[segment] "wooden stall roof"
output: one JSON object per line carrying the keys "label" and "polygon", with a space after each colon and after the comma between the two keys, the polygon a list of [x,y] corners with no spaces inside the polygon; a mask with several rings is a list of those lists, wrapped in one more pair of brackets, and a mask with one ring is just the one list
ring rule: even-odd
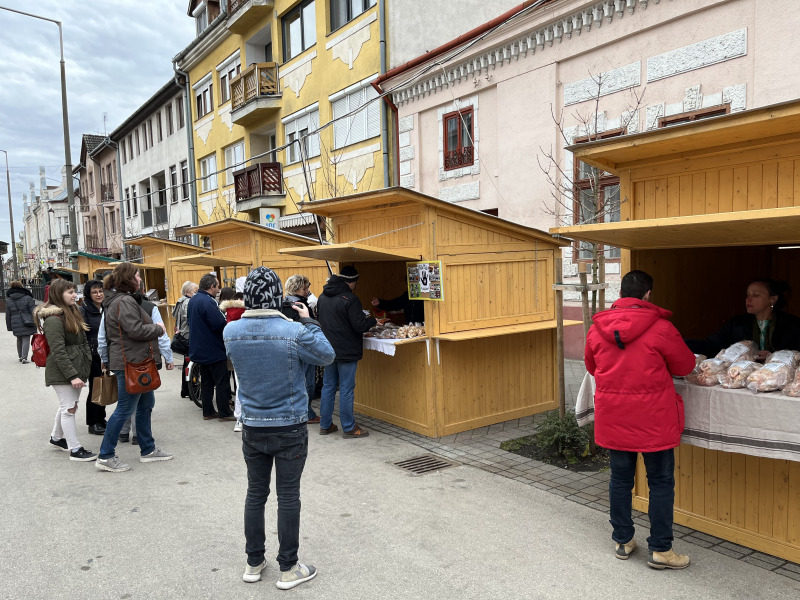
{"label": "wooden stall roof", "polygon": [[217,256],[211,253],[199,253],[195,254],[170,258],[168,262],[194,265],[198,265],[210,267],[227,267],[250,266],[252,262]]}
{"label": "wooden stall roof", "polygon": [[[109,263],[117,261],[117,259],[109,257],[86,252],[78,251],[79,252],[70,253],[68,258],[78,258],[82,257],[103,262],[109,262]],[[69,269],[63,269],[66,270],[71,270]]]}
{"label": "wooden stall roof", "polygon": [[572,145],[566,148],[578,159],[586,163],[616,174],[625,169],[657,163],[730,152],[742,147],[752,148],[800,140],[800,100],[793,101],[653,130],[641,133]]}
{"label": "wooden stall roof", "polygon": [[404,260],[409,261],[421,261],[421,255],[382,249],[362,244],[348,243],[344,244],[332,244],[309,247],[301,247],[281,248],[279,253],[335,262],[378,262]]}
{"label": "wooden stall roof", "polygon": [[[142,263],[131,261],[136,267],[143,269],[164,269],[166,266],[159,264],[152,264]],[[109,264],[109,266],[114,267],[118,265],[123,263],[123,261],[117,261]]]}
{"label": "wooden stall roof", "polygon": [[794,244],[800,240],[800,207],[790,207],[736,212],[630,221],[552,228],[551,233],[571,239],[586,241],[635,250],[674,248],[691,248],[757,245]]}
{"label": "wooden stall roof", "polygon": [[566,246],[567,244],[552,237],[545,232],[509,221],[411,190],[400,187],[392,187],[376,191],[364,192],[343,197],[305,202],[300,205],[304,210],[325,217],[331,217],[343,214],[351,214],[360,210],[380,208],[387,208],[413,204],[422,204],[432,206],[451,213],[463,218],[463,220],[484,223],[495,228],[500,227],[508,231],[557,246]]}
{"label": "wooden stall roof", "polygon": [[266,227],[256,223],[232,218],[228,218],[218,221],[202,225],[191,227],[187,229],[188,232],[205,236],[218,233],[223,233],[243,228],[245,228],[282,239],[286,239],[287,243],[296,244],[305,243],[309,245],[315,245],[320,242],[314,239],[276,229]]}
{"label": "wooden stall roof", "polygon": [[198,248],[198,246],[179,241],[162,238],[156,236],[145,235],[125,240],[125,245],[131,245],[140,246],[152,244],[164,244],[175,247],[189,250]]}

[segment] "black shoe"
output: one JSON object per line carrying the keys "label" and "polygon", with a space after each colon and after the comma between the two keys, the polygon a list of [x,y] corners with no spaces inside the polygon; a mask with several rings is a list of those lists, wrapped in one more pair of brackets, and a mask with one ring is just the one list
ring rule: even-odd
{"label": "black shoe", "polygon": [[120,434],[118,440],[121,442],[125,442],[125,443],[129,442],[129,434]]}
{"label": "black shoe", "polygon": [[138,443],[138,439],[136,435],[133,435],[131,439],[132,446],[133,445],[137,445]]}
{"label": "black shoe", "polygon": [[84,449],[83,447],[79,447],[79,448],[70,452],[70,461],[76,461],[87,462],[96,460],[97,455]]}
{"label": "black shoe", "polygon": [[64,451],[68,451],[69,450],[66,439],[62,438],[58,440],[56,440],[51,437],[50,440],[50,444]]}
{"label": "black shoe", "polygon": [[88,430],[89,434],[98,435],[104,435],[105,431],[105,427],[99,424],[96,424],[88,426]]}

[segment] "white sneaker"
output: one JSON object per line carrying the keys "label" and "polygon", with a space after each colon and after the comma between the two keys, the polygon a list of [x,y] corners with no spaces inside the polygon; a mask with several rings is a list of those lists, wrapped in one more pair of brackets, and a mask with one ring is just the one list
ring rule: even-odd
{"label": "white sneaker", "polygon": [[233,430],[235,432],[241,432],[242,430],[242,422],[238,420],[237,421]]}
{"label": "white sneaker", "polygon": [[258,582],[261,578],[261,574],[262,570],[266,567],[266,560],[263,560],[261,564],[257,566],[246,565],[246,569],[243,575],[243,581],[250,583]]}
{"label": "white sneaker", "polygon": [[307,566],[299,562],[287,571],[282,571],[280,579],[276,582],[276,586],[280,589],[285,590],[290,589],[298,585],[315,577],[317,572],[314,566],[309,565]]}
{"label": "white sneaker", "polygon": [[150,454],[144,455],[140,457],[140,462],[144,463],[160,461],[167,461],[173,459],[173,455],[167,453],[156,447]]}
{"label": "white sneaker", "polygon": [[130,470],[131,468],[127,463],[123,463],[116,455],[108,459],[97,459],[95,465],[98,470],[112,472],[122,472]]}

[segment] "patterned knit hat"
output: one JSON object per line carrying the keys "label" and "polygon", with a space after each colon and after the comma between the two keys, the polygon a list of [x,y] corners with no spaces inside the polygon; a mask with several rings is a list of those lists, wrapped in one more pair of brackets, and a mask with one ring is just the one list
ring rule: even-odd
{"label": "patterned knit hat", "polygon": [[280,309],[283,297],[282,285],[280,279],[273,271],[266,267],[261,266],[252,271],[247,277],[244,286],[244,300],[246,309],[272,309],[276,310]]}
{"label": "patterned knit hat", "polygon": [[339,277],[347,282],[356,282],[359,278],[359,274],[357,270],[352,266],[348,265],[340,270]]}

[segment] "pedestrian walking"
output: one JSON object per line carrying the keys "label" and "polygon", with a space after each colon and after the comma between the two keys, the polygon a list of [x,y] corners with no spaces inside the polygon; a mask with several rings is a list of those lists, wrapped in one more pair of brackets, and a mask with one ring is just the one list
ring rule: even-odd
{"label": "pedestrian walking", "polygon": [[609,309],[596,314],[587,336],[585,351],[585,362],[588,372],[596,378],[595,407],[595,442],[610,451],[611,477],[609,485],[610,517],[616,557],[625,561],[637,547],[631,514],[634,479],[638,453],[642,453],[648,481],[650,530],[648,566],[658,569],[681,569],[689,566],[690,558],[673,551],[674,473],[674,448],[679,445],[684,425],[683,399],[675,390],[672,377],[688,375],[695,366],[695,357],[669,319],[672,313],[649,302],[654,280],[646,272],[635,270],[625,275],[621,282],[620,298]]}
{"label": "pedestrian walking", "polygon": [[45,385],[53,387],[59,402],[54,425],[50,440],[51,444],[70,453],[70,460],[83,462],[96,460],[97,455],[83,448],[78,438],[75,420],[80,394],[91,371],[91,353],[86,334],[88,328],[75,304],[77,294],[73,283],[63,279],[58,279],[52,282],[48,302],[34,310],[34,318],[38,328],[44,333],[50,350],[45,366]]}
{"label": "pedestrian walking", "polygon": [[20,363],[27,364],[31,337],[36,331],[33,316],[35,304],[31,291],[23,287],[21,281],[11,281],[11,287],[6,294],[7,298],[6,305],[6,321],[7,329],[16,337],[18,358]]}
{"label": "pedestrian walking", "polygon": [[281,282],[277,275],[267,267],[259,267],[248,275],[245,283],[244,298],[246,309],[241,319],[228,324],[223,333],[227,355],[232,361],[238,375],[243,424],[242,447],[248,475],[248,486],[244,513],[247,563],[243,576],[245,582],[258,582],[265,567],[265,506],[270,490],[271,473],[274,464],[278,507],[277,529],[279,546],[277,558],[281,574],[275,585],[280,589],[290,589],[316,576],[316,568],[298,561],[300,518],[300,483],[308,452],[307,409],[308,398],[305,389],[305,365],[327,365],[333,361],[335,354],[316,321],[309,318],[307,307],[299,303],[294,305],[300,320],[295,323],[281,313],[282,295]]}
{"label": "pedestrian walking", "polygon": [[86,404],[86,422],[89,434],[98,435],[104,435],[106,424],[106,408],[91,402],[93,391],[94,378],[102,375],[102,362],[98,350],[98,338],[102,317],[102,302],[104,298],[103,283],[96,278],[85,283],[83,292],[84,302],[80,309],[81,314],[88,328],[86,334],[91,351],[92,360],[89,381],[89,392]]}
{"label": "pedestrian walking", "polygon": [[158,345],[153,343],[165,332],[164,326],[153,323],[151,318],[136,301],[133,294],[141,288],[141,278],[135,265],[125,262],[118,265],[104,280],[105,297],[103,304],[105,333],[109,354],[107,366],[116,374],[118,385],[118,400],[115,411],[108,420],[97,464],[98,470],[117,472],[129,471],[131,467],[116,456],[115,451],[121,428],[131,414],[136,413],[136,427],[142,463],[171,460],[173,456],[157,447],[153,438],[151,424],[151,415],[155,402],[154,392],[128,393],[125,382],[125,363],[140,363],[151,356],[156,363],[160,360]]}
{"label": "pedestrian walking", "polygon": [[[185,281],[181,289],[181,298],[178,299],[172,313],[175,324],[175,334],[179,333],[188,341],[190,337],[190,331],[187,313],[189,300],[194,296],[198,289],[198,285],[190,281]],[[181,370],[181,398],[189,398],[188,382],[186,379],[186,372],[189,361],[189,356],[187,353],[184,357],[183,366]]]}
{"label": "pedestrian walking", "polygon": [[359,438],[366,437],[370,434],[355,422],[353,413],[355,381],[357,364],[363,355],[363,334],[377,323],[376,318],[369,318],[364,315],[361,302],[354,293],[359,277],[358,271],[350,265],[344,267],[338,275],[332,275],[323,288],[323,294],[319,297],[317,306],[319,322],[326,337],[330,342],[336,353],[336,361],[326,367],[320,404],[320,435],[326,435],[338,431],[338,427],[332,422],[337,384],[339,389],[340,418],[344,438]]}
{"label": "pedestrian walking", "polygon": [[[230,376],[222,333],[227,322],[215,299],[219,290],[219,282],[215,274],[206,274],[200,280],[198,292],[189,301],[187,314],[191,333],[189,352],[192,361],[200,365],[201,388],[203,411],[203,419],[208,420],[217,418],[221,421],[236,421],[230,406],[231,393]],[[213,399],[216,394],[217,411],[214,411]]]}

